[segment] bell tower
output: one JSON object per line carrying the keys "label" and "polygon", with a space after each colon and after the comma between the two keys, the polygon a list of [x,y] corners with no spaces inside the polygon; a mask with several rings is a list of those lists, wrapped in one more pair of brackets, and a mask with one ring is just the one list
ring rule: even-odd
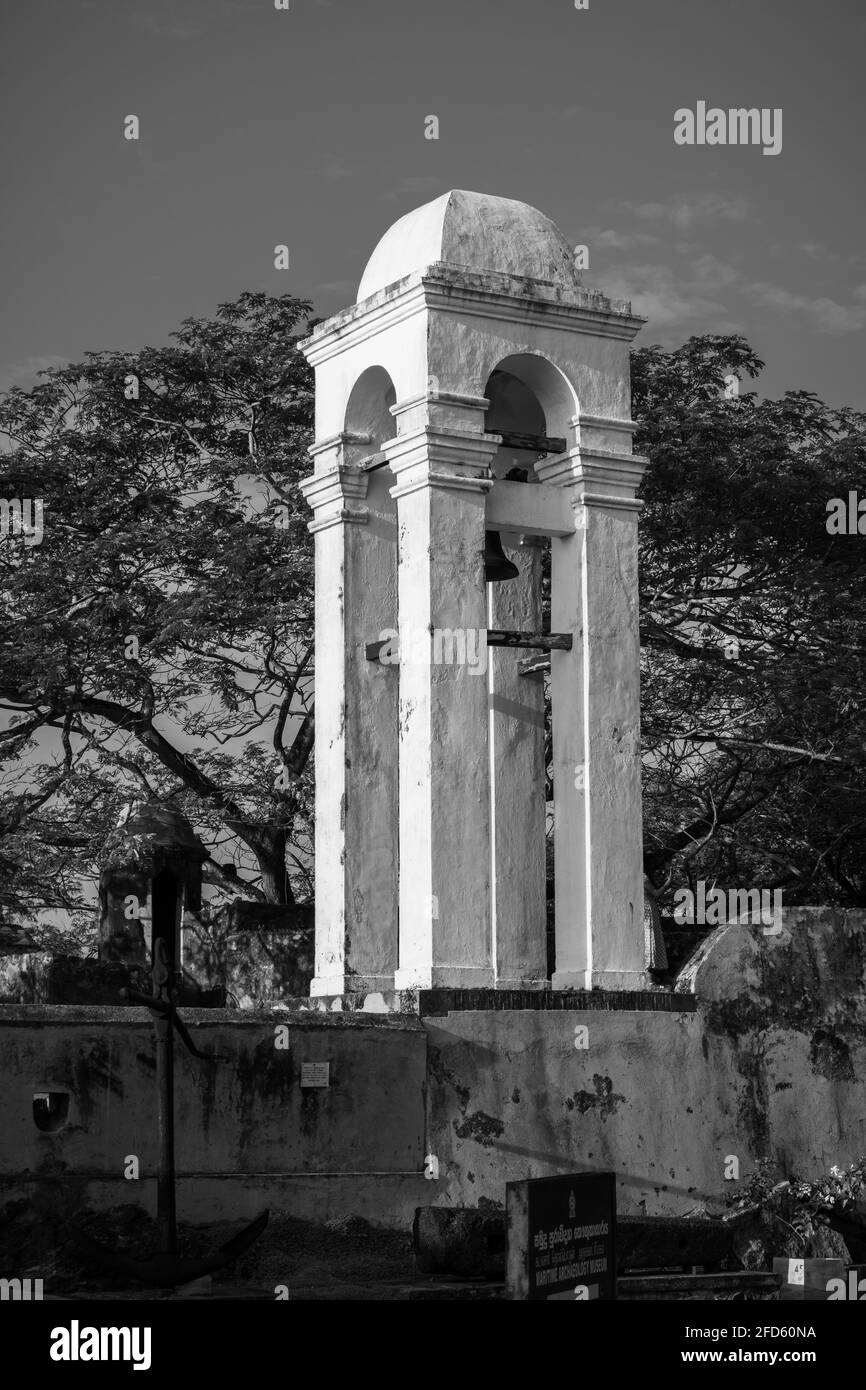
{"label": "bell tower", "polygon": [[[640,760],[636,494],[645,461],[632,454],[628,347],[644,320],[580,284],[571,249],[552,222],[527,204],[455,190],[401,218],[379,242],[363,274],[356,304],[317,327],[303,348],[317,375],[314,473],[304,484],[316,545],[316,968],[313,995],[340,996],[434,988],[641,988],[645,983]],[[545,846],[551,812],[545,785],[552,766],[555,891],[555,970],[548,976]],[[542,551],[550,544],[551,632],[542,632]],[[550,730],[545,719],[544,679],[551,693]]]}

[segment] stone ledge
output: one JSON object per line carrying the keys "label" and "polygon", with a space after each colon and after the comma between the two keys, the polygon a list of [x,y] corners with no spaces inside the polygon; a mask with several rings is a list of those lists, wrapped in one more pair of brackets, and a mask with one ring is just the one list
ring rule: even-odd
{"label": "stone ledge", "polygon": [[421,1017],[465,1011],[547,1010],[554,1011],[590,1011],[693,1012],[697,1011],[697,997],[693,994],[662,991],[578,990],[504,990],[488,989],[466,990],[440,988],[418,991],[418,1010]]}
{"label": "stone ledge", "polygon": [[[376,1013],[359,1011],[321,1012],[310,1009],[307,1001],[295,1000],[292,1008],[280,1006],[267,1010],[246,1011],[179,1006],[180,1017],[189,1029],[207,1028],[256,1029],[284,1024],[291,1028],[385,1028],[393,1030],[417,1030],[420,1026],[417,1017],[406,1013]],[[117,1024],[127,1028],[152,1029],[152,1015],[147,1008],[135,1006],[91,1005],[0,1004],[0,1027],[79,1026],[90,1024]]]}

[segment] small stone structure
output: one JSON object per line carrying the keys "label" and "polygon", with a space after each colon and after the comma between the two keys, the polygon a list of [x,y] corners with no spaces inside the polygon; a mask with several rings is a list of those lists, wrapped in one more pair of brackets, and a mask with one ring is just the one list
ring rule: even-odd
{"label": "small stone structure", "polygon": [[208,852],[196,836],[187,818],[175,807],[163,802],[135,802],[125,810],[115,832],[107,844],[100,877],[99,958],[104,961],[118,961],[144,967],[151,958],[154,934],[164,936],[170,967],[179,968],[182,956],[181,936],[184,907],[196,912],[201,906],[201,869]]}
{"label": "small stone structure", "polygon": [[[631,452],[629,346],[644,320],[582,285],[571,248],[551,221],[526,203],[455,190],[401,218],[383,237],[366,266],[355,305],[318,326],[303,348],[316,373],[315,474],[302,486],[314,513],[316,559],[316,967],[312,994],[342,997],[394,989],[546,988],[544,721],[543,692],[512,649],[487,649],[488,630],[539,632],[541,614],[539,539],[550,538],[552,559],[552,627],[568,640],[551,651],[555,815],[556,959],[553,988],[640,989],[647,983],[644,939],[639,714],[636,491],[646,462]],[[520,577],[501,585],[485,584],[484,553],[491,530],[503,537]],[[368,647],[399,631],[399,661],[368,658]]]}

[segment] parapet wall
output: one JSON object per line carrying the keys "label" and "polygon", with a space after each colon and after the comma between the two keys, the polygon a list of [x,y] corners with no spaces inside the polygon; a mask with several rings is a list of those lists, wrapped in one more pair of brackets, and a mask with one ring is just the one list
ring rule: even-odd
{"label": "parapet wall", "polygon": [[846,1165],[866,1153],[866,913],[807,908],[786,910],[777,935],[749,924],[722,926],[707,939],[678,982],[685,996],[683,1012],[586,1011],[569,1013],[528,1008],[518,1012],[462,1011],[424,1019],[428,1035],[428,1121],[431,1145],[439,1161],[443,1200],[458,1206],[503,1200],[505,1181],[570,1171],[612,1169],[619,1174],[619,1206],[622,1213],[684,1214],[704,1202],[718,1210],[736,1183],[724,1175],[738,1165],[741,1178],[748,1176],[758,1158],[773,1157],[786,1171],[816,1177],[835,1163]]}
{"label": "parapet wall", "polygon": [[[195,1222],[254,1215],[267,1204],[314,1220],[354,1212],[380,1224],[397,1226],[424,1196],[424,1106],[426,1038],[418,1019],[356,1015],[255,1014],[193,1009],[181,1011],[196,1046],[204,1052],[222,1054],[226,1060],[206,1061],[191,1057],[178,1041],[174,1050],[178,1219]],[[0,1090],[0,1208],[8,1200],[36,1200],[52,1218],[80,1207],[137,1203],[154,1212],[157,1151],[154,1043],[149,1012],[138,1008],[9,1006],[0,1008],[0,1052],[4,1060],[4,1083]],[[38,1129],[32,1101],[37,1093],[68,1094],[68,1116],[56,1132]],[[302,1088],[302,1067],[309,1062],[329,1062],[329,1085]],[[125,1176],[131,1154],[138,1159],[139,1180]]]}
{"label": "parapet wall", "polygon": [[[712,933],[681,979],[679,997],[632,996],[624,1009],[607,996],[421,997],[421,1016],[351,1013],[183,1011],[197,1046],[229,1060],[204,1063],[176,1049],[178,1215],[190,1222],[252,1216],[265,1204],[316,1220],[356,1213],[381,1226],[408,1227],[418,1205],[501,1205],[507,1180],[582,1170],[615,1169],[622,1213],[685,1213],[706,1203],[716,1210],[735,1184],[724,1177],[736,1157],[742,1179],[764,1155],[808,1177],[866,1154],[866,913],[797,908],[785,913],[781,932],[768,936],[760,926],[725,926]],[[84,1207],[134,1202],[155,1210],[156,1116],[152,1027],[146,1010],[90,1007],[0,1006],[0,1048],[5,1070],[0,1095],[0,1205],[22,1199],[57,1220]],[[55,1131],[37,1127],[34,1094],[68,1093],[68,1115]],[[329,1087],[301,1088],[304,1061],[329,1061]],[[129,1154],[139,1158],[139,1180],[123,1177]]]}

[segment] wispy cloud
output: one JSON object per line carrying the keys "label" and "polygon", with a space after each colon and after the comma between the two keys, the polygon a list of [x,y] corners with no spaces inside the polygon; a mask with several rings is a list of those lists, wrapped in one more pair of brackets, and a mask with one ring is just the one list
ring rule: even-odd
{"label": "wispy cloud", "polygon": [[602,280],[604,292],[615,298],[630,299],[635,312],[648,318],[651,330],[692,331],[712,325],[718,332],[730,326],[727,306],[712,294],[712,286],[703,275],[693,275],[685,278],[670,266],[650,263],[624,264],[604,273]]}
{"label": "wispy cloud", "polygon": [[20,386],[27,389],[37,384],[39,372],[58,366],[65,366],[71,359],[61,355],[34,355],[15,362],[0,363],[0,391],[8,391],[14,386]]}
{"label": "wispy cloud", "polygon": [[798,245],[798,249],[804,254],[816,260],[825,261],[839,261],[839,254],[833,251],[822,243],[811,241],[804,241]]}
{"label": "wispy cloud", "polygon": [[447,186],[443,184],[442,176],[432,175],[410,176],[405,178],[396,184],[394,188],[387,196],[388,201],[396,200],[406,194],[416,196],[422,196],[427,195],[430,199],[447,191]]}
{"label": "wispy cloud", "polygon": [[602,229],[591,225],[582,232],[582,243],[597,251],[629,251],[641,246],[660,245],[663,239],[651,233],[645,232],[625,233],[612,229]]}
{"label": "wispy cloud", "polygon": [[649,318],[651,327],[663,331],[734,331],[752,316],[755,305],[780,316],[797,318],[813,332],[836,336],[859,332],[866,328],[866,284],[858,285],[851,293],[851,303],[842,303],[827,295],[811,296],[765,280],[750,281],[740,270],[707,251],[672,265],[655,262],[615,261],[599,272],[599,281],[607,294],[632,300],[634,311]]}
{"label": "wispy cloud", "polygon": [[353,163],[338,155],[326,154],[323,158],[319,171],[322,177],[328,182],[337,182],[358,177],[360,169],[357,163]]}
{"label": "wispy cloud", "polygon": [[674,194],[668,202],[639,202],[627,201],[620,204],[622,210],[641,220],[663,227],[667,225],[681,232],[688,232],[698,224],[708,221],[725,221],[742,222],[747,220],[750,215],[748,200],[740,195],[728,195],[710,191],[704,192]]}
{"label": "wispy cloud", "polygon": [[866,326],[866,286],[859,286],[853,293],[857,303],[850,305],[844,305],[827,296],[810,297],[761,280],[746,286],[747,293],[755,300],[765,306],[783,314],[793,314],[803,319],[814,331],[830,335],[841,335],[862,331]]}
{"label": "wispy cloud", "polygon": [[355,294],[357,287],[356,282],[345,279],[322,282],[313,287],[318,291],[324,294],[336,294],[340,295],[349,294]]}
{"label": "wispy cloud", "polygon": [[185,40],[195,37],[201,32],[201,25],[180,23],[169,12],[162,14],[149,10],[134,9],[129,16],[132,26],[150,38]]}

